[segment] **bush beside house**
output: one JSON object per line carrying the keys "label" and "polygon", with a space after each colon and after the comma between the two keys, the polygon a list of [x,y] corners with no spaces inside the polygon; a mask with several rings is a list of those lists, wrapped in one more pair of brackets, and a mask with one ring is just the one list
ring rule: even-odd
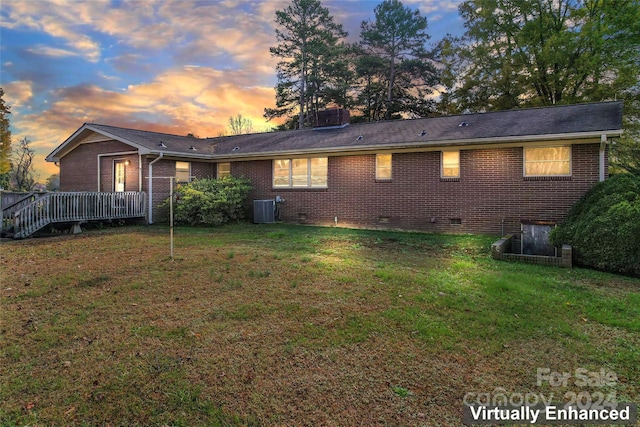
{"label": "bush beside house", "polygon": [[576,263],[598,269],[640,277],[640,177],[632,174],[620,174],[596,185],[579,201],[573,206],[565,222],[555,229],[551,236],[552,243],[558,246],[566,242],[573,246]]}
{"label": "bush beside house", "polygon": [[220,225],[233,220],[238,220],[244,218],[245,204],[248,194],[252,187],[249,180],[230,176],[220,179],[203,179],[180,185],[176,191],[177,199],[174,209],[174,220],[178,223],[193,225]]}

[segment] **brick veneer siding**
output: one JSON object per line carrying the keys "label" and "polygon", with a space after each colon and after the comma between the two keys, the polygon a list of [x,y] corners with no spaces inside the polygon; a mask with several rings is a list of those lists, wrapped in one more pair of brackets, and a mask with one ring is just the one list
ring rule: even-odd
{"label": "brick veneer siding", "polygon": [[[278,194],[287,200],[282,207],[282,219],[286,221],[330,225],[337,216],[339,225],[390,228],[399,228],[437,232],[500,234],[504,225],[504,232],[520,232],[520,220],[538,220],[559,221],[565,218],[570,207],[590,188],[598,181],[599,143],[572,146],[572,176],[568,178],[531,179],[523,177],[523,147],[463,150],[460,154],[460,178],[456,180],[444,180],[440,178],[440,152],[402,153],[393,154],[393,180],[375,182],[375,155],[363,155],[328,157],[328,189],[272,189],[272,160],[236,162],[232,163],[232,175],[250,178],[254,186],[249,199],[273,199]],[[460,219],[462,224],[451,224],[451,219]]]}
{"label": "brick veneer siding", "polygon": [[[504,223],[504,233],[519,233],[521,220],[561,221],[572,205],[598,181],[599,144],[572,145],[572,176],[568,178],[532,179],[523,178],[523,147],[462,150],[460,154],[460,179],[444,180],[440,178],[440,151],[393,154],[393,178],[389,181],[375,181],[375,155],[329,156],[327,189],[272,189],[272,160],[240,161],[230,163],[232,175],[249,177],[254,186],[249,199],[272,199],[279,195],[287,199],[281,210],[284,221],[331,225],[337,215],[340,226],[399,228],[439,232],[500,234]],[[61,191],[97,191],[97,155],[135,150],[130,146],[114,140],[80,145],[60,159]],[[127,168],[126,191],[139,191],[138,155],[101,156],[101,191],[113,191],[113,159],[125,159],[131,161]],[[155,179],[153,185],[154,223],[167,217],[159,207],[169,194],[168,179]],[[215,177],[216,164],[209,162],[192,162],[191,174],[199,178]],[[162,159],[154,163],[153,177],[175,176],[175,161]],[[149,163],[156,157],[142,157],[142,191],[148,192]],[[461,219],[461,224],[451,224],[451,219]]]}
{"label": "brick veneer siding", "polygon": [[129,160],[130,164],[126,168],[126,191],[139,191],[138,158],[137,154],[129,155],[106,156],[100,157],[100,188],[98,188],[97,168],[98,156],[112,153],[136,151],[133,147],[116,141],[88,143],[80,145],[60,159],[60,191],[113,191],[113,163],[115,159]]}

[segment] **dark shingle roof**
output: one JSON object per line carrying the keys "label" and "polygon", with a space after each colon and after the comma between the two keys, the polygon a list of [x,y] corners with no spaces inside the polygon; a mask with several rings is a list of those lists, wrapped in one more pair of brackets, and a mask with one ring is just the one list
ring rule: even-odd
{"label": "dark shingle roof", "polygon": [[[203,139],[141,130],[118,127],[87,122],[86,126],[93,130],[98,130],[106,134],[114,136],[121,140],[125,140],[153,151],[190,154],[199,153],[205,155],[213,154],[213,147]],[[167,147],[161,147],[161,142]],[[195,147],[195,151],[190,148]]]}
{"label": "dark shingle roof", "polygon": [[[604,133],[611,135],[620,134],[622,127],[622,101],[537,108],[406,120],[388,121],[347,125],[343,127],[296,130],[203,139],[89,123],[85,124],[75,135],[83,129],[96,131],[137,146],[146,154],[160,154],[217,160],[248,157],[312,153],[333,153],[382,149],[421,148],[470,145],[548,139],[585,135],[591,137]],[[73,135],[46,158],[52,160],[65,145],[73,140]]]}
{"label": "dark shingle roof", "polygon": [[[338,150],[361,149],[378,146],[382,147],[463,145],[486,143],[492,140],[520,139],[556,135],[616,131],[621,129],[622,121],[622,102],[606,102],[544,108],[525,109],[440,117],[355,124],[335,129],[311,129],[236,136],[211,139],[215,146],[215,155],[237,155],[253,153],[269,153],[327,149],[331,151]],[[236,146],[241,149],[233,151]]]}

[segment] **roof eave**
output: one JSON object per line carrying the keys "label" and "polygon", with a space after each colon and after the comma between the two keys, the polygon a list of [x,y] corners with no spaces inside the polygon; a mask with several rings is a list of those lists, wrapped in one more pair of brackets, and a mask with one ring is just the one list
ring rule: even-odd
{"label": "roof eave", "polygon": [[116,140],[137,149],[139,154],[148,154],[152,151],[144,146],[133,142],[125,138],[123,138],[111,133],[95,127],[89,124],[85,123],[45,158],[46,161],[51,162],[59,162],[62,156],[57,155],[74,142],[75,139],[86,130],[89,130],[98,133],[114,140]]}
{"label": "roof eave", "polygon": [[81,133],[88,127],[86,123],[79,128],[61,144],[53,150],[50,154],[45,157],[45,160],[49,162],[57,162],[61,159],[57,155],[60,151],[68,145]]}
{"label": "roof eave", "polygon": [[538,135],[512,136],[484,138],[460,139],[432,142],[421,141],[386,144],[382,144],[355,146],[325,147],[305,149],[246,153],[210,155],[208,159],[217,160],[235,160],[305,155],[322,154],[338,154],[398,150],[413,150],[422,149],[427,150],[446,147],[460,147],[465,146],[474,147],[484,145],[510,144],[515,145],[527,142],[535,142],[569,140],[577,141],[581,140],[600,139],[602,135],[612,137],[621,135],[623,130],[615,130],[569,133]]}
{"label": "roof eave", "polygon": [[162,150],[149,150],[146,154],[153,156],[158,156],[162,154],[164,159],[171,158],[180,158],[184,159],[186,158],[191,159],[204,160],[208,160],[210,161],[214,159],[215,154],[197,153],[188,153],[172,151]]}

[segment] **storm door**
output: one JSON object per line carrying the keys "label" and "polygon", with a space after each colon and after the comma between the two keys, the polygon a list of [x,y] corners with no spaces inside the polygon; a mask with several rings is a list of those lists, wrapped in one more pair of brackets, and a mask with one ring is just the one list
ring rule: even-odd
{"label": "storm door", "polygon": [[126,184],[126,161],[122,160],[114,160],[114,192],[124,192]]}

